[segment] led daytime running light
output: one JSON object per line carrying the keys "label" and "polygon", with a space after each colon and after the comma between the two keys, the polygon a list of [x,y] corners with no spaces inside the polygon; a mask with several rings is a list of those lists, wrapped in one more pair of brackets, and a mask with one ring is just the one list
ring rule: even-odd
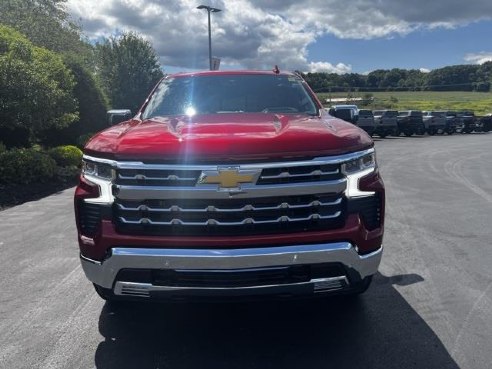
{"label": "led daytime running light", "polygon": [[344,174],[348,175],[363,171],[367,169],[374,168],[376,167],[376,161],[374,152],[373,152],[353,160],[347,162],[342,165],[342,170]]}
{"label": "led daytime running light", "polygon": [[101,163],[97,163],[83,160],[82,165],[82,174],[89,176],[99,178],[107,180],[113,180],[115,177],[115,171],[110,165]]}

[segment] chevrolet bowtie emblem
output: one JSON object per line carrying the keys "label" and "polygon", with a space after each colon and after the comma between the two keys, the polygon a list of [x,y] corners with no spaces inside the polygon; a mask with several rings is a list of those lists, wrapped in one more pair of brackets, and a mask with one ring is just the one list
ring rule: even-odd
{"label": "chevrolet bowtie emblem", "polygon": [[241,170],[236,167],[229,167],[225,168],[220,168],[216,171],[204,171],[199,178],[198,183],[201,184],[219,184],[219,190],[226,190],[235,189],[239,188],[241,183],[255,183],[260,174],[259,171],[251,170]]}

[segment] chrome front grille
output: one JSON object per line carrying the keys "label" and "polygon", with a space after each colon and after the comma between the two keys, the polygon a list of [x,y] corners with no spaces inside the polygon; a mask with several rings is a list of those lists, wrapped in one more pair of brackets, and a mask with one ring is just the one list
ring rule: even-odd
{"label": "chrome front grille", "polygon": [[112,184],[113,206],[113,220],[118,231],[125,234],[206,236],[211,235],[246,235],[297,232],[335,229],[344,226],[347,205],[344,193],[348,183],[341,169],[341,164],[349,158],[341,156],[327,159],[285,162],[229,165],[192,165],[152,164],[129,162],[116,163],[116,176]]}

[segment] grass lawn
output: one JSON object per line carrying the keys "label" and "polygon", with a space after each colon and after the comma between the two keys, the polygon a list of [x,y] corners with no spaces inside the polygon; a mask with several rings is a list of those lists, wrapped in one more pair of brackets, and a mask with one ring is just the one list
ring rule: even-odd
{"label": "grass lawn", "polygon": [[[420,110],[470,110],[474,111],[476,115],[484,115],[492,112],[492,92],[466,92],[448,91],[444,92],[426,91],[405,92],[393,91],[387,92],[372,92],[370,93],[375,99],[368,104],[354,103],[364,107],[371,109],[391,108],[401,110],[407,110],[411,109]],[[322,102],[326,104],[325,100],[331,96],[333,98],[346,98],[348,93],[317,93],[318,96]],[[352,96],[358,98],[365,97],[368,93],[364,92],[351,92]]]}

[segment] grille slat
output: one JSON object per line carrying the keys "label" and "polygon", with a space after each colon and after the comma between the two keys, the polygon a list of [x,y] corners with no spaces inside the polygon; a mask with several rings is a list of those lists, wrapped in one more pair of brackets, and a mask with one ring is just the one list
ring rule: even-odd
{"label": "grille slat", "polygon": [[116,183],[123,185],[138,185],[167,186],[193,187],[196,183],[202,171],[178,170],[152,169],[119,169]]}
{"label": "grille slat", "polygon": [[209,205],[203,208],[190,208],[173,205],[167,208],[155,208],[145,205],[139,205],[135,207],[128,206],[118,203],[117,205],[120,210],[127,211],[143,211],[164,213],[177,212],[242,212],[249,211],[270,210],[293,209],[311,208],[315,206],[328,206],[341,204],[343,198],[339,198],[333,201],[325,201],[315,200],[305,204],[290,204],[286,202],[282,202],[281,204],[273,206],[257,206],[250,204],[248,204],[238,208],[223,208],[211,205]]}
{"label": "grille slat", "polygon": [[257,183],[259,185],[267,185],[292,183],[313,182],[328,181],[342,178],[342,174],[338,165],[309,165],[307,166],[295,166],[272,168],[267,168],[262,170],[260,177]]}
{"label": "grille slat", "polygon": [[181,177],[174,175],[169,175],[166,177],[153,177],[141,174],[137,174],[133,176],[124,176],[120,174],[118,178],[125,180],[152,180],[173,181],[192,181],[197,179],[194,177]]}
{"label": "grille slat", "polygon": [[291,174],[290,172],[286,171],[279,173],[281,174],[275,175],[261,175],[260,179],[275,179],[292,178],[307,177],[320,176],[338,174],[339,170],[328,171],[316,170],[312,170],[314,171],[304,174]]}
{"label": "grille slat", "polygon": [[312,214],[306,217],[300,218],[294,218],[287,216],[280,216],[279,218],[268,220],[257,220],[248,217],[239,222],[222,222],[212,218],[207,219],[206,221],[200,222],[183,221],[183,220],[174,218],[169,221],[154,221],[148,218],[141,218],[138,220],[129,220],[119,216],[119,220],[123,223],[132,224],[167,225],[199,226],[215,225],[218,226],[234,226],[252,224],[272,224],[282,222],[299,222],[313,220],[320,220],[333,219],[338,217],[342,214],[340,210],[332,214],[326,215]]}

